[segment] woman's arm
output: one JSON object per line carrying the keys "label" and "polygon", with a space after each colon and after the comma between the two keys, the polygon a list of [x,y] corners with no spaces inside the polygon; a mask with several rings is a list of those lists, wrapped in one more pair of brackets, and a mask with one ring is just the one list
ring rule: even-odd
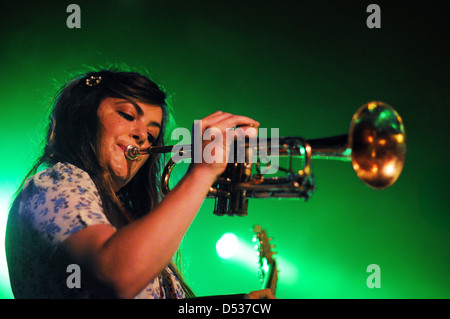
{"label": "woman's arm", "polygon": [[[209,164],[205,162],[194,164],[187,174],[183,178],[150,213],[117,231],[110,225],[100,225],[90,226],[72,235],[62,243],[61,250],[65,253],[76,263],[83,267],[87,267],[89,272],[100,282],[109,287],[120,298],[131,298],[138,294],[149,282],[159,274],[170,261],[207,195],[209,188],[226,167],[226,157],[224,163],[213,163]],[[259,126],[257,122],[246,117],[217,112],[202,120],[202,134],[205,129],[214,127],[222,132],[224,142],[227,129],[240,125]],[[229,154],[230,140],[222,145],[224,154]],[[209,142],[203,140],[202,150]]]}

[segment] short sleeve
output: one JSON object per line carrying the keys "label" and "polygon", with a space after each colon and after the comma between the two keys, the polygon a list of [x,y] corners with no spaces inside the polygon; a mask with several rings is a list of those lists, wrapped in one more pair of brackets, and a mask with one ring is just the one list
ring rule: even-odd
{"label": "short sleeve", "polygon": [[22,192],[22,198],[20,212],[26,216],[21,216],[30,222],[33,229],[40,234],[40,237],[48,241],[50,245],[56,249],[58,245],[71,235],[84,228],[90,225],[101,224],[110,224],[103,212],[101,200],[95,185],[87,173],[71,164],[59,163],[54,166],[37,174],[28,181]]}

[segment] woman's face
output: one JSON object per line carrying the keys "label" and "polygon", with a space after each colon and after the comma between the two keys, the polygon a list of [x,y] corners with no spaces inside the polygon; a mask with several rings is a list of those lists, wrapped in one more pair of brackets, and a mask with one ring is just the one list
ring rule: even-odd
{"label": "woman's face", "polygon": [[99,150],[101,163],[107,168],[112,177],[114,184],[114,190],[117,191],[124,186],[134,177],[138,170],[142,167],[149,156],[145,155],[139,156],[137,160],[133,161],[128,160],[125,156],[125,151],[128,145],[132,145],[142,148],[148,148],[157,138],[160,132],[162,117],[162,110],[160,106],[131,101],[123,99],[108,97],[101,102],[97,112],[100,125],[100,139]]}

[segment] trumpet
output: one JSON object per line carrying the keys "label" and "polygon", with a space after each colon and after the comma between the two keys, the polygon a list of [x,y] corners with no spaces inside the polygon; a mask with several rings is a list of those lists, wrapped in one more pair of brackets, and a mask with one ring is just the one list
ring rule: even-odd
{"label": "trumpet", "polygon": [[[215,199],[214,215],[244,216],[248,214],[248,198],[302,198],[307,201],[316,189],[315,179],[312,173],[312,159],[344,160],[351,163],[356,174],[365,184],[374,189],[384,189],[393,185],[400,175],[404,165],[406,154],[406,135],[402,119],[395,109],[382,102],[374,101],[362,105],[352,117],[348,133],[330,137],[311,139],[307,139],[300,137],[279,137],[277,145],[270,143],[255,146],[245,142],[246,159],[243,163],[233,162],[228,163],[225,171],[214,183],[210,188],[207,198]],[[250,153],[264,150],[265,154],[272,154],[275,146],[277,156],[287,158],[288,168],[279,167],[279,171],[283,171],[284,176],[268,176],[261,172],[261,162],[259,157],[254,160],[250,160]],[[173,152],[175,145],[167,146],[158,146],[142,149],[130,145],[126,150],[125,156],[132,161],[145,154],[157,154]],[[172,170],[176,164],[171,157],[162,171],[161,187],[164,194],[169,192],[169,180]],[[190,156],[192,145],[177,146],[179,154]],[[303,161],[300,169],[294,168],[293,161],[297,157]]]}

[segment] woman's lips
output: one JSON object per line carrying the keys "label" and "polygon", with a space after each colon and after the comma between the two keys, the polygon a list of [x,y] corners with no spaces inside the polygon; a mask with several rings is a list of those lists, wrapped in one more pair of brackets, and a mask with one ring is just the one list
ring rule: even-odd
{"label": "woman's lips", "polygon": [[127,146],[119,145],[118,146],[122,151],[124,156],[126,157],[126,154]]}
{"label": "woman's lips", "polygon": [[125,152],[127,148],[126,146],[118,145],[121,149]]}

